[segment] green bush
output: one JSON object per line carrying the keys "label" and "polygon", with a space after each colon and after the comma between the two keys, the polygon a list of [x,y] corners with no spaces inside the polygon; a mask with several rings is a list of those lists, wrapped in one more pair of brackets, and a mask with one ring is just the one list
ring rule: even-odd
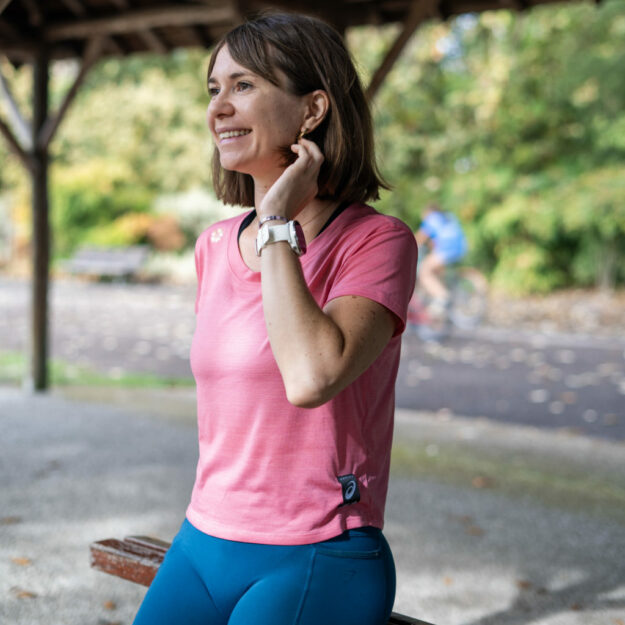
{"label": "green bush", "polygon": [[124,228],[124,223],[113,225],[114,221],[124,215],[149,212],[151,206],[153,194],[132,182],[132,174],[127,166],[119,162],[96,160],[91,160],[81,165],[54,169],[51,188],[51,211],[55,257],[65,257],[71,254],[79,244],[87,241],[123,245],[136,241],[132,229]]}

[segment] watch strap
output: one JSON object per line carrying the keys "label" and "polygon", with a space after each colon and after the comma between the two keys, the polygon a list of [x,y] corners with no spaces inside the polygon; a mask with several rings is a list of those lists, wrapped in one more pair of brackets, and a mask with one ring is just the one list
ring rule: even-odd
{"label": "watch strap", "polygon": [[277,215],[269,215],[271,216],[267,216],[260,218],[259,223],[259,228],[260,228],[266,223],[273,221],[280,220],[286,223],[288,220],[286,217]]}
{"label": "watch strap", "polygon": [[[285,224],[277,225],[273,225],[265,224],[259,229],[256,240],[256,252],[259,257],[263,248],[270,244],[283,241],[288,242],[292,250],[299,256],[306,252],[306,247],[301,228],[297,221],[290,221]],[[298,231],[301,238],[301,240],[298,240]]]}

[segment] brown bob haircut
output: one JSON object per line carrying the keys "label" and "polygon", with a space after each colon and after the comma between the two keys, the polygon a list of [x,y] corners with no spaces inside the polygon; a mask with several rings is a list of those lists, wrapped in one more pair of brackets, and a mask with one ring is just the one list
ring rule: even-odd
{"label": "brown bob haircut", "polygon": [[[281,86],[277,71],[281,71],[287,78],[287,89],[295,95],[304,95],[318,89],[324,90],[328,95],[330,102],[329,110],[322,123],[306,136],[319,146],[325,158],[318,178],[319,198],[353,202],[363,202],[379,198],[379,188],[389,188],[381,176],[375,163],[372,121],[368,105],[359,79],[349,54],[339,33],[323,21],[303,15],[284,13],[266,13],[233,29],[218,43],[211,56],[208,71],[210,78],[218,52],[226,45],[234,61],[275,85]],[[252,177],[248,174],[226,170],[221,167],[218,151],[215,147],[213,158],[213,184],[218,198],[227,204],[254,206],[254,190]],[[295,158],[288,146],[284,146],[285,157]]]}

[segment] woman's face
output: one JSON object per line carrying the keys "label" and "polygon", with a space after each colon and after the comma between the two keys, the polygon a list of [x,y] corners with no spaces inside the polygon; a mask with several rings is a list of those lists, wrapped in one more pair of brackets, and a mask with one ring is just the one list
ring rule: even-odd
{"label": "woman's face", "polygon": [[286,77],[278,73],[281,88],[255,74],[232,59],[227,46],[223,46],[217,56],[208,83],[211,99],[207,112],[207,121],[220,155],[220,161],[223,168],[249,174],[258,181],[265,180],[272,183],[284,169],[284,158],[278,149],[294,143],[304,121],[306,112],[306,99],[286,91]]}

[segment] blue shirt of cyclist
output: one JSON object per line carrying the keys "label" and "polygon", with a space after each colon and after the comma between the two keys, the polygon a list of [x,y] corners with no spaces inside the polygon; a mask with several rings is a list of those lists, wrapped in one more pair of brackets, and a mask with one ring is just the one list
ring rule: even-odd
{"label": "blue shirt of cyclist", "polygon": [[453,214],[439,211],[430,211],[424,218],[420,227],[427,235],[431,239],[434,250],[441,259],[447,264],[459,261],[466,254],[467,248],[466,238],[463,232],[462,227],[457,219]]}

